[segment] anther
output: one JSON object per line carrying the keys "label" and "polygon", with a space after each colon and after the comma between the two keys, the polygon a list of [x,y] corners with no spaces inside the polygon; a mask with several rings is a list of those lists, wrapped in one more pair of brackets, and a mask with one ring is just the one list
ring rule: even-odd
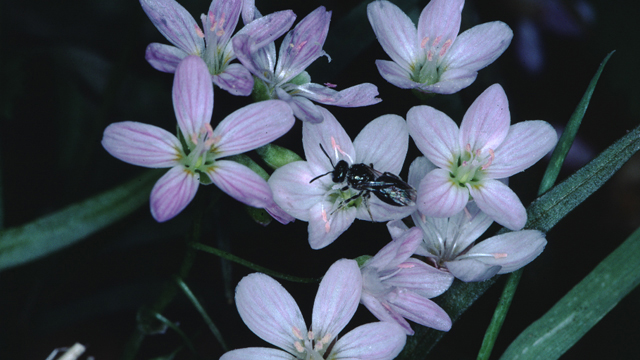
{"label": "anther", "polygon": [[490,154],[489,160],[486,164],[481,167],[482,170],[484,170],[490,166],[495,157],[494,151],[492,149],[488,149],[488,150]]}
{"label": "anther", "polygon": [[427,43],[429,39],[429,37],[424,37],[426,38],[423,38],[420,45],[423,49],[425,48]]}
{"label": "anther", "polygon": [[194,25],[196,33],[198,37],[203,38],[205,37],[205,35],[198,25],[196,25],[198,24]]}
{"label": "anther", "polygon": [[298,327],[294,327],[293,326],[292,331],[295,337],[301,340],[303,340],[303,338],[300,329],[296,328]]}

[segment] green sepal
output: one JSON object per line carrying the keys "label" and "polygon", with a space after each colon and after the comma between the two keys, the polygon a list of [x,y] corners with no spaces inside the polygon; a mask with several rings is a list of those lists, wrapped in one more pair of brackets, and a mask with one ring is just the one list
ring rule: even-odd
{"label": "green sepal", "polygon": [[311,82],[311,78],[309,74],[305,71],[302,71],[301,73],[297,75],[288,82],[297,85],[303,85],[307,84]]}
{"label": "green sepal", "polygon": [[373,256],[367,255],[362,255],[354,259],[358,264],[358,265],[360,268]]}
{"label": "green sepal", "polygon": [[272,221],[273,219],[268,213],[266,210],[260,208],[256,208],[249,206],[245,206],[246,211],[249,216],[257,223],[260,225],[265,226],[269,225]]}
{"label": "green sepal", "polygon": [[271,95],[271,91],[262,79],[258,78],[254,76],[254,85],[252,91],[252,97],[254,102],[258,102],[272,99]]}
{"label": "green sepal", "polygon": [[296,161],[301,161],[302,159],[299,155],[292,151],[286,148],[276,145],[272,144],[268,144],[256,149],[256,151],[258,154],[268,166],[275,170],[289,163]]}
{"label": "green sepal", "polygon": [[200,184],[204,185],[208,185],[212,184],[212,182],[209,176],[201,171],[200,170],[196,170],[196,171],[199,176],[199,180]]}

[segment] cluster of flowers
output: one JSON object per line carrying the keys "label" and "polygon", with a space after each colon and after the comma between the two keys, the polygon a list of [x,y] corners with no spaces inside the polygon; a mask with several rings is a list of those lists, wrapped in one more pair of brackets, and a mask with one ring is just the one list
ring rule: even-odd
{"label": "cluster of flowers", "polygon": [[[340,260],[330,267],[320,284],[313,311],[312,326],[307,328],[297,304],[281,285],[265,274],[251,274],[241,281],[236,290],[236,303],[242,319],[255,334],[286,351],[258,348],[236,350],[223,355],[223,359],[260,359],[271,358],[318,359],[338,358],[393,359],[413,332],[406,319],[446,332],[451,326],[450,316],[430,299],[446,291],[455,277],[463,281],[480,281],[521,268],[540,254],[546,243],[543,232],[523,229],[527,214],[517,195],[506,185],[507,178],[533,165],[556,145],[556,131],[545,121],[526,121],[511,125],[507,98],[500,84],[491,85],[473,102],[459,126],[445,114],[427,105],[410,108],[405,119],[396,115],[384,115],[370,122],[352,142],[334,115],[316,103],[345,107],[368,106],[379,102],[376,85],[365,83],[337,92],[332,84],[314,84],[304,69],[326,53],[322,50],[332,14],[320,6],[289,31],[297,16],[290,10],[262,16],[251,0],[213,0],[207,14],[201,15],[202,29],[183,7],[173,0],[140,0],[143,8],[156,27],[174,46],[153,43],[147,47],[146,58],[155,69],[174,74],[173,100],[178,126],[177,136],[155,126],[134,122],[114,123],[105,130],[102,145],[115,158],[140,166],[171,169],[153,187],[150,199],[151,212],[156,221],[168,221],[184,209],[194,197],[199,185],[213,183],[239,202],[265,209],[284,225],[295,218],[307,222],[310,247],[321,250],[339,237],[355,219],[387,222],[393,241],[360,265],[354,260]],[[388,1],[378,0],[368,5],[368,17],[380,44],[393,61],[376,60],[381,76],[396,86],[425,93],[452,94],[468,86],[476,79],[477,71],[492,63],[509,46],[513,33],[507,25],[499,21],[478,25],[458,35],[464,0],[431,0],[421,13],[417,27],[398,7]],[[289,131],[297,118],[303,121],[303,145],[306,159],[281,166],[266,181],[247,167],[224,158],[264,146]],[[263,100],[233,112],[213,129],[210,124],[213,108],[213,85],[235,95],[251,95]],[[344,328],[356,310],[360,302],[382,321],[358,327],[337,340],[338,333]],[[397,177],[404,164],[410,136],[424,155],[411,163],[407,185]],[[494,221],[513,231],[474,244]],[[360,187],[353,186],[353,165],[365,167],[374,178]],[[286,33],[277,56],[274,41]],[[402,220],[410,215],[415,226],[409,229]],[[245,25],[233,35],[241,15]],[[374,181],[384,176],[395,180],[390,183]],[[384,201],[384,195],[400,201]]]}

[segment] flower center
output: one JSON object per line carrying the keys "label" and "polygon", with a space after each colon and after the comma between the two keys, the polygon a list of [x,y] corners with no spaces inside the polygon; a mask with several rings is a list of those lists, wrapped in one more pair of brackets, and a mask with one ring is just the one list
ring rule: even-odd
{"label": "flower center", "polygon": [[196,33],[202,38],[204,38],[206,43],[205,52],[202,57],[207,65],[211,74],[216,75],[222,73],[227,66],[228,62],[232,60],[230,53],[225,53],[225,49],[228,43],[229,37],[223,27],[226,21],[224,12],[219,19],[216,19],[212,11],[209,11],[208,15],[202,14],[201,19],[205,30],[204,33],[196,26]]}
{"label": "flower center", "polygon": [[327,334],[320,339],[317,340],[312,330],[309,330],[305,337],[299,329],[293,327],[292,331],[294,335],[298,340],[293,344],[298,354],[296,354],[296,359],[303,360],[325,360],[324,354],[331,348],[330,343],[332,338],[331,334]]}
{"label": "flower center", "polygon": [[440,61],[450,47],[453,42],[452,38],[442,42],[442,36],[438,36],[433,40],[428,37],[423,38],[419,46],[424,50],[424,57],[420,63],[414,65],[412,76],[412,80],[429,85],[434,84],[438,82],[443,71],[440,66]]}
{"label": "flower center", "polygon": [[473,151],[468,143],[467,145],[455,164],[453,164],[450,170],[450,179],[460,186],[464,187],[468,184],[472,186],[476,186],[480,184],[485,174],[484,170],[491,164],[494,158],[494,153],[492,149],[488,149],[484,154],[480,149]]}
{"label": "flower center", "polygon": [[212,165],[216,158],[213,146],[217,139],[213,137],[213,130],[210,124],[206,123],[202,128],[198,134],[194,134],[187,140],[188,148],[184,153],[181,163],[188,169],[194,171],[198,170],[206,172],[206,169]]}

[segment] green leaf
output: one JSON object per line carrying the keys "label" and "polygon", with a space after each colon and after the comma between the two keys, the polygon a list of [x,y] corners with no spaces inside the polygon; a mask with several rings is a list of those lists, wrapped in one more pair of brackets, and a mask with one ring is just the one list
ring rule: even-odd
{"label": "green leaf", "polygon": [[150,171],[118,187],[40,218],[22,226],[8,229],[0,232],[0,271],[38,259],[75,243],[128,215],[148,201],[150,191],[158,176],[156,171]]}
{"label": "green leaf", "polygon": [[302,160],[300,156],[294,152],[290,150],[280,146],[272,144],[268,144],[256,149],[258,154],[264,161],[268,166],[275,170],[289,163]]}
{"label": "green leaf", "polygon": [[[552,189],[532,203],[527,209],[528,221],[525,228],[536,229],[547,232],[561,219],[600,187],[635,153],[640,149],[640,127],[637,127],[608,148],[595,159],[566,180]],[[497,276],[484,282],[478,283],[464,283],[456,280],[448,291],[434,300],[446,311],[454,322],[468,307],[496,281]],[[416,334],[408,339],[405,348],[397,359],[413,359],[422,358],[434,346],[444,333],[423,327],[416,327]]]}
{"label": "green leaf", "polygon": [[617,304],[623,298],[640,283],[640,227],[628,239],[606,258],[589,274],[571,290],[542,317],[524,330],[508,348],[500,359],[545,359],[550,360],[557,359],[570,348]]}
{"label": "green leaf", "polygon": [[563,132],[553,153],[540,185],[539,195],[547,190],[552,187],[556,180],[564,161],[572,145],[585,113],[599,78],[607,62],[615,51],[611,51],[605,58],[599,67],[589,84],[585,93],[569,120]]}

